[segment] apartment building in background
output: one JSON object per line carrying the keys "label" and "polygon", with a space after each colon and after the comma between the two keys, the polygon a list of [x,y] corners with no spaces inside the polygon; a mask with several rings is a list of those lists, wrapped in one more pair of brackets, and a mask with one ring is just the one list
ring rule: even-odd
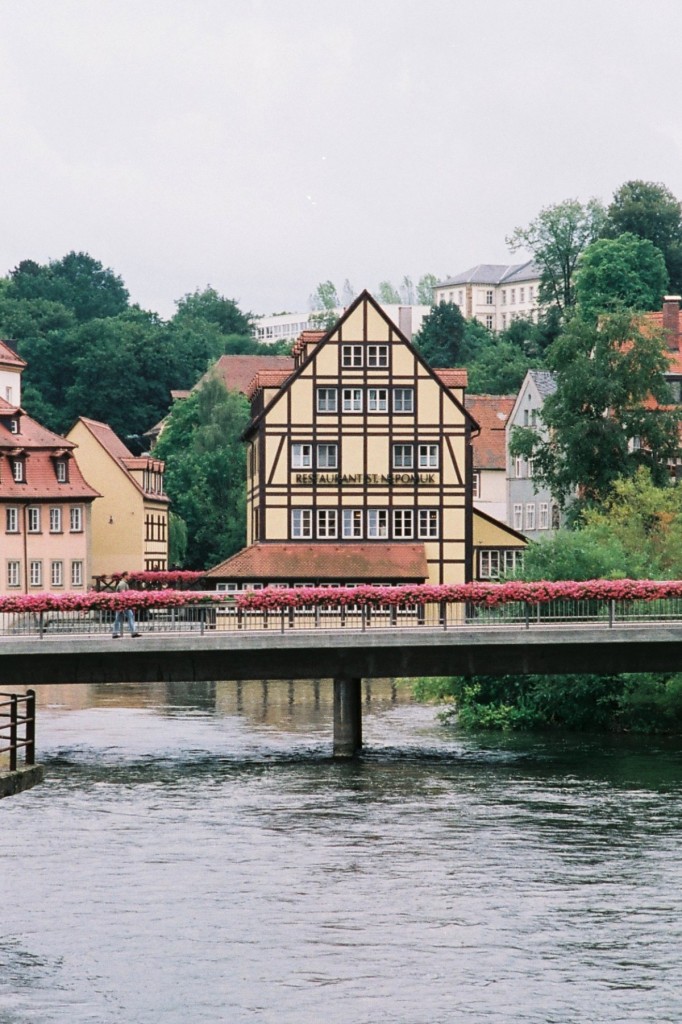
{"label": "apartment building in background", "polygon": [[539,307],[540,268],[532,261],[513,265],[481,264],[436,284],[433,291],[434,305],[443,302],[456,304],[466,319],[476,319],[492,332],[504,331],[515,319],[537,319]]}

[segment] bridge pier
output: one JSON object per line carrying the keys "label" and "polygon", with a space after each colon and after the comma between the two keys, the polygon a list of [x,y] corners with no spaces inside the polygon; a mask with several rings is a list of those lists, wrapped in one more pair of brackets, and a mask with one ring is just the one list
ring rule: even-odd
{"label": "bridge pier", "polygon": [[349,677],[335,677],[333,681],[334,699],[333,754],[335,758],[349,758],[355,756],[362,747],[361,679]]}

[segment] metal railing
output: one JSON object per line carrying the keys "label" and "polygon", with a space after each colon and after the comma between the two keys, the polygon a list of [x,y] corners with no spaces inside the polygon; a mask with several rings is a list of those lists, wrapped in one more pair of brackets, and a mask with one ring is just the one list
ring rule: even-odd
{"label": "metal railing", "polygon": [[0,764],[8,763],[9,772],[17,771],[19,750],[23,750],[25,767],[35,766],[35,691],[30,689],[23,694],[0,693],[0,760]]}
{"label": "metal railing", "polygon": [[[539,626],[567,626],[579,624],[596,624],[612,629],[615,625],[682,622],[682,596],[648,600],[555,599],[539,603],[512,601],[491,607],[466,603],[435,602],[422,604],[374,604],[338,605],[312,604],[297,608],[265,609],[245,607],[228,597],[222,602],[188,604],[174,607],[141,609],[135,616],[135,630],[143,635],[246,631],[286,632],[345,629],[364,632],[369,630],[416,629],[446,630],[464,627],[472,628],[507,627],[529,629]],[[114,611],[107,609],[78,610],[58,610],[39,612],[0,612],[0,638],[47,638],[104,635],[113,633]],[[124,621],[124,637],[130,632]]]}

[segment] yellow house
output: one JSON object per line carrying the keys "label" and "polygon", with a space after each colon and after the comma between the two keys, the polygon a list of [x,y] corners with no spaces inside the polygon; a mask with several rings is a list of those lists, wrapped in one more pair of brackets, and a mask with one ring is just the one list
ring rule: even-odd
{"label": "yellow house", "polygon": [[294,371],[265,370],[256,375],[251,385],[252,419],[244,437],[247,443],[247,547],[207,573],[213,581],[231,589],[275,583],[291,584],[396,583],[460,583],[473,579],[475,540],[497,550],[503,537],[508,547],[523,548],[524,537],[485,517],[477,527],[478,514],[473,510],[471,436],[479,427],[464,406],[465,370],[433,370],[367,292],[362,293],[329,332],[304,331],[294,349]]}
{"label": "yellow house", "polygon": [[67,437],[78,445],[79,463],[84,475],[101,494],[92,511],[92,575],[96,577],[123,571],[164,570],[168,568],[168,511],[170,502],[163,490],[164,462],[149,456],[135,457],[107,424],[80,416]]}

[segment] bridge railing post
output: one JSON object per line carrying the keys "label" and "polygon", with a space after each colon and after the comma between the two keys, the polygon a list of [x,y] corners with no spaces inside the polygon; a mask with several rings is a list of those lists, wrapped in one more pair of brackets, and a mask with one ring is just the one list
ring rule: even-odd
{"label": "bridge railing post", "polygon": [[15,772],[17,769],[17,738],[18,716],[18,698],[16,694],[10,696],[10,736],[9,767],[10,772]]}
{"label": "bridge railing post", "polygon": [[35,765],[35,720],[36,698],[34,689],[29,689],[26,693],[25,745],[25,762],[27,766],[31,766]]}
{"label": "bridge railing post", "polygon": [[530,606],[529,602],[525,602],[525,628],[529,630],[530,624]]}
{"label": "bridge railing post", "polygon": [[615,619],[615,603],[614,599],[609,599],[609,628],[613,628]]}

